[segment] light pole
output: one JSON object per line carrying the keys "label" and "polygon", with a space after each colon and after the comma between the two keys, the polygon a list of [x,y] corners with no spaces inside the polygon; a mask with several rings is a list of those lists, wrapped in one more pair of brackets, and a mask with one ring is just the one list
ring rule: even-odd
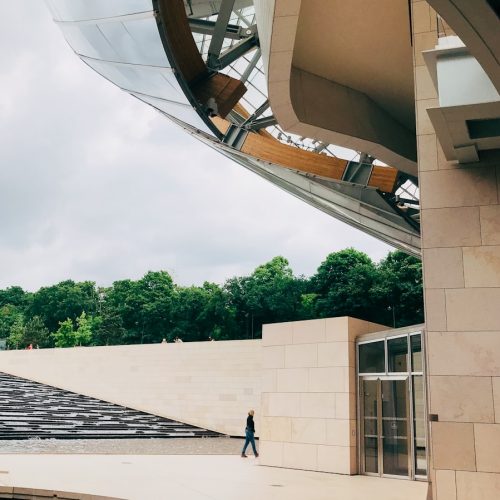
{"label": "light pole", "polygon": [[392,311],[393,323],[393,328],[396,328],[395,310],[395,305],[391,305],[393,306],[388,306],[387,309],[388,311]]}

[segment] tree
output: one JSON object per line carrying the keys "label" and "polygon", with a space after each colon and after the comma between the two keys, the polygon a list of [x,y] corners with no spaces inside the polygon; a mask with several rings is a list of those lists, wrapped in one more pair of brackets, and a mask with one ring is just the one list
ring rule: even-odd
{"label": "tree", "polygon": [[0,338],[7,338],[10,334],[11,329],[14,324],[18,318],[23,318],[22,309],[18,306],[10,304],[5,304],[0,307]]}
{"label": "tree", "polygon": [[122,318],[118,312],[107,305],[104,305],[100,316],[94,317],[93,336],[93,341],[94,345],[119,345],[125,343],[126,335],[126,331],[123,325]]}
{"label": "tree", "polygon": [[24,348],[24,336],[25,332],[24,325],[24,321],[22,316],[18,315],[15,320],[10,330],[9,336],[7,340],[8,344],[11,349],[15,349]]}
{"label": "tree", "polygon": [[24,337],[23,341],[25,345],[30,345],[41,347],[47,347],[51,346],[51,338],[49,330],[46,327],[40,317],[36,316],[32,318],[28,319],[24,326]]}
{"label": "tree", "polygon": [[351,248],[329,254],[326,259],[319,267],[316,273],[311,279],[313,289],[317,294],[315,311],[317,317],[351,316],[367,320],[373,320],[375,313],[371,297],[371,289],[376,279],[376,267],[370,258],[362,252]]}
{"label": "tree", "polygon": [[76,319],[77,327],[75,334],[76,341],[76,345],[83,346],[87,346],[91,344],[92,340],[92,326],[93,322],[91,317],[87,317],[87,316],[84,310],[81,315]]}
{"label": "tree", "polygon": [[241,332],[246,332],[246,337],[253,337],[257,338],[261,336],[262,324],[300,319],[304,311],[302,307],[302,295],[306,292],[307,282],[302,278],[294,277],[288,261],[283,257],[277,256],[267,263],[257,267],[251,276],[240,278],[232,278],[226,282],[225,289],[230,295],[230,302],[235,307],[237,318]]}
{"label": "tree", "polygon": [[43,287],[33,294],[31,302],[27,309],[27,316],[31,317],[35,316],[39,316],[50,331],[54,331],[58,329],[60,323],[69,318],[73,321],[84,311],[92,315],[96,310],[99,298],[95,287],[95,283],[88,281],[76,283],[70,279],[49,287]]}
{"label": "tree", "polygon": [[72,320],[68,317],[66,320],[61,322],[57,331],[52,334],[54,341],[55,347],[73,347],[77,345],[77,339],[76,334]]}
{"label": "tree", "polygon": [[424,314],[422,280],[422,270],[421,261],[400,251],[395,251],[390,253],[379,263],[377,280],[373,288],[372,295],[379,315],[378,322],[397,327],[412,325],[424,322]]}

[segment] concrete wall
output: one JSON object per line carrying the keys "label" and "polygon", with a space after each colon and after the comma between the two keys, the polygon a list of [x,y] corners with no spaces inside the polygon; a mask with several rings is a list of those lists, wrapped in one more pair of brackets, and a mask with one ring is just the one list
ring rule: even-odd
{"label": "concrete wall", "polygon": [[262,340],[263,367],[260,452],[261,464],[281,467],[348,474],[357,474],[355,339],[358,335],[383,330],[387,327],[351,318],[336,318],[265,325]]}
{"label": "concrete wall", "polygon": [[26,351],[0,351],[0,371],[15,375],[111,402],[232,435],[243,435],[248,409],[255,408],[257,427],[259,431],[259,412],[261,388],[261,340],[256,340],[96,347],[85,347],[66,349],[49,349]]}
{"label": "concrete wall", "polygon": [[413,0],[414,58],[422,229],[428,387],[430,400],[429,413],[437,415],[439,420],[431,422],[431,477],[434,500],[459,500],[466,499],[497,500],[500,494],[500,347],[500,216],[499,191],[500,165],[478,163],[462,165],[446,161],[426,110],[438,105],[438,97],[420,51],[432,49],[437,44],[436,15],[425,0]]}

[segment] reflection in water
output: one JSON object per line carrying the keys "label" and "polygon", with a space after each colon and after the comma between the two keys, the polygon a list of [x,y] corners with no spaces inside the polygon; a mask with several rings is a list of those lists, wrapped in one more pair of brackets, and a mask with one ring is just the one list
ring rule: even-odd
{"label": "reflection in water", "polygon": [[104,454],[147,455],[151,454],[170,455],[200,455],[207,454],[214,455],[237,454],[241,453],[242,440],[237,438],[218,437],[216,438],[179,438],[157,439],[90,439],[78,440],[38,439],[16,440],[0,440],[0,454],[93,454]]}

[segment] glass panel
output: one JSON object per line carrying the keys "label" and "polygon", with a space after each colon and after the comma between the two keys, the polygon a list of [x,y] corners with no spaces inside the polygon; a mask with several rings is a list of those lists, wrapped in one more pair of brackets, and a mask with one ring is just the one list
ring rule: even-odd
{"label": "glass panel", "polygon": [[401,338],[388,339],[387,343],[388,357],[388,368],[389,372],[408,372],[407,358],[408,350],[407,337],[399,337]]}
{"label": "glass panel", "polygon": [[382,436],[383,448],[383,474],[389,475],[409,476],[408,463],[408,435],[409,427],[408,422],[407,405],[408,381],[407,380],[381,380],[382,417],[382,422],[383,432]]}
{"label": "glass panel", "polygon": [[71,25],[60,25],[63,34],[68,43],[77,54],[99,59],[114,61],[119,59],[118,54],[109,43],[95,24]]}
{"label": "glass panel", "polygon": [[412,371],[417,372],[423,372],[422,361],[422,356],[421,335],[419,334],[417,335],[413,335],[410,337],[412,364]]}
{"label": "glass panel", "polygon": [[364,437],[364,464],[366,473],[378,473],[378,441],[377,437]]}
{"label": "glass panel", "polygon": [[97,19],[137,13],[152,10],[152,4],[151,0],[58,0],[47,0],[47,3],[55,19],[67,21],[75,21],[89,19]]}
{"label": "glass panel", "polygon": [[188,105],[183,105],[173,102],[142,95],[133,94],[139,99],[151,105],[157,109],[174,117],[192,126],[212,135],[213,133],[204,122],[195,109]]}
{"label": "glass panel", "polygon": [[415,474],[425,476],[427,472],[426,443],[426,431],[424,397],[423,376],[413,376],[413,402],[414,428],[415,435],[414,440],[415,458]]}
{"label": "glass panel", "polygon": [[383,341],[378,342],[373,342],[359,345],[359,373],[385,373],[385,350]]}
{"label": "glass panel", "polygon": [[99,24],[99,28],[103,35],[119,56],[119,61],[124,62],[148,65],[161,66],[170,66],[164,50],[155,19],[151,17],[122,22],[109,22]]}
{"label": "glass panel", "polygon": [[363,380],[363,424],[364,456],[364,471],[370,473],[378,473],[378,440],[377,417],[377,394],[378,380]]}
{"label": "glass panel", "polygon": [[178,102],[184,104],[189,104],[173,74],[171,69],[163,68],[153,68],[140,66],[116,64],[108,62],[84,58],[82,59],[97,72],[112,82],[123,89],[138,93]]}

